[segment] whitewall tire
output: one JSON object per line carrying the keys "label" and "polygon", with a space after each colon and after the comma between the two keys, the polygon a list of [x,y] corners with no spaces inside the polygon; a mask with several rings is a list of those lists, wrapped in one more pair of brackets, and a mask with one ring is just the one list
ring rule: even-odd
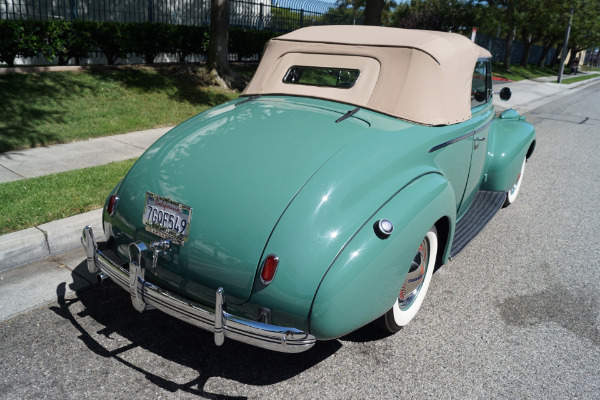
{"label": "whitewall tire", "polygon": [[524,159],[518,176],[517,177],[514,185],[507,193],[503,207],[507,207],[513,203],[517,198],[522,181],[524,173],[526,163],[526,159]]}
{"label": "whitewall tire", "polygon": [[418,249],[404,281],[400,289],[399,295],[391,309],[382,317],[382,327],[391,332],[396,332],[409,323],[417,313],[425,297],[434,271],[438,247],[438,241],[436,229],[434,225],[427,233]]}

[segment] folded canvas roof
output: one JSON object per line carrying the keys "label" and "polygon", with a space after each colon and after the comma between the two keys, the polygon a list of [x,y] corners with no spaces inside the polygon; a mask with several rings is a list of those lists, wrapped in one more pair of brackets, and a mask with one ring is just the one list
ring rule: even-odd
{"label": "folded canvas roof", "polygon": [[[261,62],[252,80],[241,95],[294,95],[334,100],[370,109],[399,118],[427,125],[451,125],[471,118],[471,85],[475,63],[480,58],[490,58],[491,54],[465,37],[454,33],[369,26],[315,26],[300,29],[273,39],[268,42]],[[354,86],[350,88],[311,86],[287,83],[282,80],[292,66],[306,66],[332,68],[359,69],[360,75]]]}

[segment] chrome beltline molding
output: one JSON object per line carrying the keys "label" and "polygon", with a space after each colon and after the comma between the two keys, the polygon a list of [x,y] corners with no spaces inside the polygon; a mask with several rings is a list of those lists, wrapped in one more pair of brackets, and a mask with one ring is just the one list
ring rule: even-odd
{"label": "chrome beltline molding", "polygon": [[468,138],[475,135],[480,132],[486,129],[491,125],[495,118],[495,115],[491,120],[484,125],[473,131],[450,140],[440,144],[433,147],[428,151],[429,153],[434,152],[450,145],[458,142]]}
{"label": "chrome beltline molding", "polygon": [[[128,271],[108,258],[98,247],[91,226],[86,226],[83,230],[81,241],[86,251],[88,270],[92,273],[103,273],[120,286],[131,294],[133,305],[139,311],[154,308],[158,309],[174,317],[206,330],[213,332],[215,336],[215,343],[220,346],[228,338],[248,344],[275,351],[289,353],[298,353],[310,349],[316,342],[316,337],[294,328],[284,327],[253,321],[230,314],[224,310],[225,296],[223,288],[219,288],[216,293],[216,305],[214,311],[199,304],[183,298],[144,280],[144,266],[134,260],[130,261],[130,270],[135,270],[136,274],[132,277]],[[137,246],[137,242],[130,246]],[[142,242],[139,247],[144,247]]]}

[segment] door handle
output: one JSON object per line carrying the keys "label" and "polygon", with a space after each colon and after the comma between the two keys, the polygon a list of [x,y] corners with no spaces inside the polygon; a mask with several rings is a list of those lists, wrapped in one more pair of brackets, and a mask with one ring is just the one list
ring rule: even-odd
{"label": "door handle", "polygon": [[477,141],[485,141],[486,138],[484,137],[474,137],[474,140]]}

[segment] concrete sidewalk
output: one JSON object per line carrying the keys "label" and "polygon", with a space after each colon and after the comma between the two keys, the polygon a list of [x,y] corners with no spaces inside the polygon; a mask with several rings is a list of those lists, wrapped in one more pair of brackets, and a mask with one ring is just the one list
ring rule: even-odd
{"label": "concrete sidewalk", "polygon": [[[565,96],[575,93],[587,85],[600,81],[600,77],[593,78],[586,80],[570,84],[559,84],[555,83],[558,77],[553,76],[549,77],[544,77],[533,80],[525,80],[517,82],[509,82],[493,81],[494,92],[499,92],[502,87],[509,87],[512,92],[512,97],[506,103],[499,99],[499,95],[494,97],[494,104],[497,110],[502,110],[510,108],[516,109],[522,115],[536,108]],[[579,76],[586,74],[580,73]],[[565,79],[570,77],[568,74]]]}
{"label": "concrete sidewalk", "polygon": [[[156,129],[106,137],[84,141],[4,153],[0,153],[0,183],[76,169],[104,164],[140,156],[154,141],[167,132],[170,128]],[[3,272],[48,256],[53,256],[78,247],[82,229],[86,225],[92,225],[96,232],[101,232],[101,210],[96,210],[91,212],[38,226],[21,231],[0,236],[0,277]],[[498,111],[510,108],[518,109],[523,114],[552,101],[576,92],[586,86],[600,80],[596,78],[571,84],[561,84],[551,83],[557,78],[550,77],[516,82],[494,81],[494,91],[498,91],[503,87],[510,87],[513,93],[509,101],[503,102],[495,95],[494,104]]]}
{"label": "concrete sidewalk", "polygon": [[27,178],[31,178],[71,170],[107,164],[114,161],[120,161],[140,156],[147,148],[172,127],[168,127],[97,138],[81,141],[2,153],[0,153],[0,183]]}

